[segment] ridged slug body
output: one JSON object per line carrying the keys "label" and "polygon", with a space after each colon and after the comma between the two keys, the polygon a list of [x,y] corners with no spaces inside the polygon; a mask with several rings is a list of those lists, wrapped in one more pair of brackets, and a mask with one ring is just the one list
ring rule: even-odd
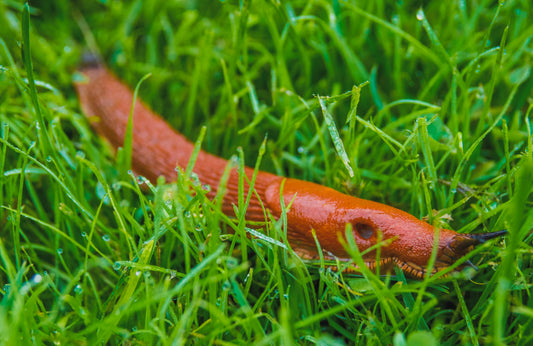
{"label": "ridged slug body", "polygon": [[[388,269],[394,264],[400,266],[408,277],[422,279],[434,244],[435,230],[433,226],[401,210],[379,203],[350,196],[324,186],[296,179],[284,178],[270,173],[259,171],[254,188],[265,207],[276,217],[281,216],[280,190],[281,186],[285,205],[292,203],[287,213],[287,238],[293,250],[305,259],[319,259],[319,253],[311,231],[314,229],[325,258],[330,259],[339,258],[344,261],[349,260],[349,256],[338,239],[340,233],[344,235],[347,223],[351,224],[358,249],[363,251],[376,244],[379,230],[382,234],[382,240],[389,240],[391,244],[381,247],[380,267]],[[168,182],[177,179],[175,166],[186,167],[194,145],[138,100],[134,106],[132,166],[135,172],[154,182],[158,176],[164,176]],[[132,91],[117,79],[101,64],[93,62],[81,70],[88,80],[75,84],[84,113],[91,119],[92,126],[116,148],[123,145],[126,127],[133,100]],[[437,258],[433,272],[442,270],[473,249],[475,245],[505,233],[504,231],[481,234],[459,234],[453,230],[440,229]],[[228,161],[200,150],[193,169],[203,184],[209,184],[211,189],[207,197],[214,197],[223,171]],[[229,215],[234,213],[233,204],[238,204],[238,173],[234,168],[230,174],[223,202],[223,212]],[[257,195],[253,194],[245,217],[250,221],[264,221],[264,213]],[[376,256],[373,250],[363,257],[367,264],[372,270],[376,265]],[[251,179],[253,172],[252,168],[245,168],[245,174]],[[250,187],[245,183],[245,194]]]}

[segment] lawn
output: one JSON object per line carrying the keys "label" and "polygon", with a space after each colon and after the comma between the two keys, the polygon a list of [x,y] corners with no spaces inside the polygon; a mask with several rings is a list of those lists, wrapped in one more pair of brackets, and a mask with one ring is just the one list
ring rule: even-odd
{"label": "lawn", "polygon": [[[330,345],[533,344],[533,210],[533,143],[531,119],[533,107],[533,4],[530,0],[502,1],[281,1],[277,0],[207,1],[113,1],[0,1],[0,344],[9,344],[311,344]],[[284,241],[284,222],[272,219],[251,229],[244,219],[226,217],[217,205],[204,198],[194,178],[149,182],[130,171],[127,149],[116,152],[94,133],[82,112],[72,83],[83,77],[76,71],[84,51],[99,53],[108,67],[132,89],[139,85],[139,97],[194,143],[200,137],[202,149],[243,164],[283,176],[316,182],[355,196],[391,205],[437,225],[464,233],[481,233],[508,229],[508,235],[480,246],[467,257],[480,269],[469,268],[445,277],[426,276],[424,280],[407,280],[399,269],[386,275],[342,273],[327,265],[301,260]]]}

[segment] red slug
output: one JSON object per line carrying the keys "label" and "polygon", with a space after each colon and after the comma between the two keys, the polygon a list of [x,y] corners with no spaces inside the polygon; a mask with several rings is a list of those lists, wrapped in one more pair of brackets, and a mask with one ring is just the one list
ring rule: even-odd
{"label": "red slug", "polygon": [[[379,203],[350,196],[324,186],[296,179],[284,178],[270,173],[259,171],[254,188],[258,194],[253,194],[245,217],[250,221],[265,221],[262,204],[276,217],[281,217],[280,188],[286,206],[292,203],[287,211],[287,238],[293,250],[304,259],[319,259],[319,253],[312,233],[314,229],[325,259],[351,260],[339,239],[339,233],[344,237],[346,225],[351,224],[355,241],[359,250],[363,251],[375,245],[378,240],[378,232],[382,233],[382,240],[390,242],[381,248],[380,267],[389,270],[394,265],[400,266],[408,277],[423,279],[433,249],[435,232],[434,227],[401,210]],[[194,145],[172,128],[159,116],[155,114],[141,102],[137,101],[134,108],[132,168],[139,174],[154,182],[158,176],[164,176],[169,182],[176,179],[176,166],[186,168]],[[133,99],[131,90],[114,77],[104,66],[93,60],[81,70],[88,80],[75,85],[84,112],[91,120],[92,126],[116,148],[123,145],[126,128]],[[460,234],[452,230],[440,229],[437,258],[434,264],[433,273],[444,269],[473,249],[475,245],[505,233],[501,231],[482,234]],[[208,197],[214,197],[223,171],[228,161],[200,150],[193,169],[203,184],[209,184],[211,188]],[[238,203],[238,171],[232,169],[223,201],[223,213],[234,216],[233,205]],[[374,250],[362,257],[370,269],[376,268],[376,255]],[[247,167],[244,172],[250,180],[254,171]],[[245,180],[245,194],[250,189]]]}

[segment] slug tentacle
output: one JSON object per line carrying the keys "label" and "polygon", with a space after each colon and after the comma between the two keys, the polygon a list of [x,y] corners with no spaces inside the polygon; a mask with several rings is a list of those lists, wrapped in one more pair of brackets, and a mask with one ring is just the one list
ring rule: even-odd
{"label": "slug tentacle", "polygon": [[[423,278],[435,241],[435,235],[439,233],[437,259],[432,272],[437,272],[449,266],[470,251],[474,246],[487,240],[505,234],[505,231],[482,234],[459,234],[451,230],[441,229],[436,233],[434,227],[401,210],[382,204],[350,196],[324,186],[300,180],[280,177],[270,173],[259,171],[252,191],[247,181],[251,181],[254,171],[246,166],[245,173],[244,193],[253,192],[246,215],[248,221],[264,221],[263,205],[276,218],[281,217],[283,203],[287,208],[287,238],[293,250],[305,259],[317,259],[321,257],[311,231],[314,230],[325,258],[338,258],[343,261],[350,261],[349,255],[339,240],[339,235],[344,236],[347,223],[352,225],[352,235],[360,251],[364,251],[376,245],[379,239],[389,245],[381,247],[380,270],[389,271],[395,264],[403,269],[407,275],[418,279]],[[133,119],[132,167],[136,173],[144,176],[153,182],[161,175],[171,182],[177,178],[175,167],[186,168],[195,146],[137,99],[134,106]],[[92,126],[116,148],[123,145],[128,120],[133,101],[133,92],[100,64],[99,59],[90,56],[84,58],[85,65],[81,71],[87,78],[87,82],[80,82],[75,85],[83,111],[89,117]],[[220,179],[228,161],[200,150],[193,169],[202,183],[212,186],[207,197],[212,198],[216,195]],[[237,170],[233,169],[230,173],[222,205],[222,212],[233,216],[234,205],[238,204],[239,188],[239,178]],[[369,251],[363,257],[368,267],[373,270],[377,267],[375,251]]]}

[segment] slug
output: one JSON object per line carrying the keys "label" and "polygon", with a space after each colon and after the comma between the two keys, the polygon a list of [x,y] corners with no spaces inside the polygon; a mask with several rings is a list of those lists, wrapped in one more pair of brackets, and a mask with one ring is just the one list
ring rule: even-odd
{"label": "slug", "polygon": [[[282,212],[281,195],[285,206],[291,205],[287,212],[287,239],[294,251],[304,259],[313,260],[321,257],[312,233],[314,229],[325,259],[349,261],[350,257],[339,240],[340,233],[344,237],[346,225],[351,223],[353,236],[358,248],[362,252],[375,245],[381,232],[381,239],[389,244],[381,247],[379,266],[388,271],[395,265],[400,267],[409,278],[422,279],[426,273],[426,267],[431,256],[434,243],[435,230],[433,226],[405,212],[390,206],[344,194],[328,187],[301,180],[281,177],[267,172],[259,171],[256,178],[254,189],[245,218],[250,221],[265,221],[263,206],[275,217],[279,218]],[[133,126],[132,168],[139,174],[154,182],[159,176],[164,176],[168,182],[177,179],[175,167],[187,167],[194,145],[149,109],[143,102],[137,100],[134,107]],[[80,70],[86,77],[86,81],[75,84],[81,107],[97,133],[104,137],[116,148],[122,146],[133,98],[132,92],[101,64],[98,59],[88,59]],[[441,271],[469,252],[476,245],[505,233],[501,231],[482,234],[460,234],[452,230],[440,229],[439,233],[437,257],[431,274]],[[202,183],[210,185],[209,199],[214,197],[223,171],[227,165],[227,160],[200,150],[194,166],[194,171]],[[238,172],[234,168],[230,174],[222,206],[224,214],[234,216],[233,205],[238,203]],[[375,250],[365,254],[363,258],[369,269],[377,267]],[[253,169],[246,167],[245,174],[251,180]],[[248,194],[249,186],[245,179],[244,193]]]}

